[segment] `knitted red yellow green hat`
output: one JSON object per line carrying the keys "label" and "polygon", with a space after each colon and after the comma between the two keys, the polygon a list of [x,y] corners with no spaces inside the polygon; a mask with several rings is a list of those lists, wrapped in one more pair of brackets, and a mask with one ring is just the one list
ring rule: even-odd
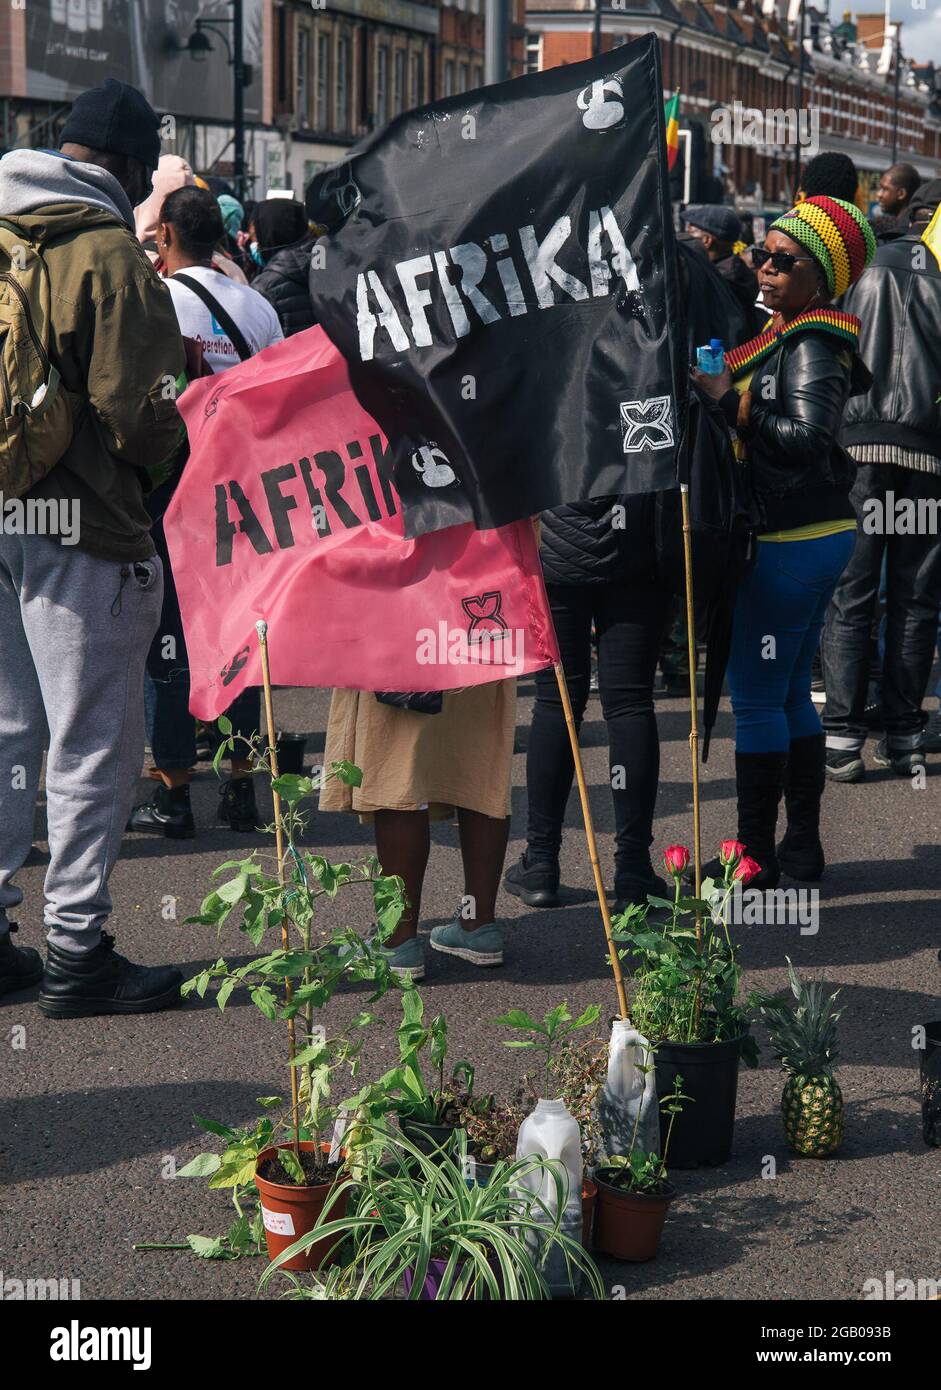
{"label": "knitted red yellow green hat", "polygon": [[770,230],[777,230],[801,244],[814,258],[824,271],[830,294],[838,299],[871,262],[877,249],[875,237],[863,213],[850,202],[819,194],[806,199],[773,222]]}

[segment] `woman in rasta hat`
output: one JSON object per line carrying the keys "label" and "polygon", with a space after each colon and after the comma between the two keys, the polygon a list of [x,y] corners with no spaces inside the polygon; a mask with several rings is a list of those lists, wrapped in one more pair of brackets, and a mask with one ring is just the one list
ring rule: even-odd
{"label": "woman in rasta hat", "polygon": [[[856,521],[849,497],[855,466],[838,441],[847,397],[867,390],[873,378],[857,354],[859,319],[830,307],[864,271],[876,252],[875,238],[863,214],[850,202],[826,196],[809,197],[771,224],[763,247],[751,251],[764,303],[772,317],[764,333],[726,354],[726,370],[719,376],[694,373],[698,386],[719,401],[735,434],[736,455],[747,464],[758,513],[756,561],[740,587],[735,613],[728,677],[736,720],[736,769],[738,837],[763,870],[751,886],[774,888],[782,870],[793,877],[815,882],[825,870],[819,834],[819,809],[825,778],[824,734],[810,695],[811,667],[829,600],[854,547]],[[775,852],[775,831],[782,790],[786,800],[787,832]]]}

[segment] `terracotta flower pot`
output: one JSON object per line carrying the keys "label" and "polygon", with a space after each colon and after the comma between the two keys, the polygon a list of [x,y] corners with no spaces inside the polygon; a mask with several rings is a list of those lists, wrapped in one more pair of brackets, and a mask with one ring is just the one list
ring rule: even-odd
{"label": "terracotta flower pot", "polygon": [[677,1192],[671,1185],[666,1192],[656,1194],[624,1191],[607,1183],[596,1176],[597,1189],[594,1240],[596,1250],[628,1262],[643,1262],[655,1258],[668,1209]]}
{"label": "terracotta flower pot", "polygon": [[[298,1239],[313,1229],[334,1185],[332,1181],[310,1186],[274,1183],[260,1176],[258,1169],[266,1160],[275,1157],[279,1149],[291,1148],[290,1143],[265,1148],[257,1158],[255,1182],[259,1193],[269,1257],[272,1261]],[[298,1254],[281,1267],[299,1272],[316,1270],[333,1262],[327,1253],[336,1242],[337,1235],[317,1242],[305,1253]],[[330,1216],[337,1219],[344,1215],[347,1207],[349,1182],[344,1180],[339,1197],[331,1208]],[[300,1150],[310,1152],[318,1147],[313,1141],[301,1141]],[[321,1152],[329,1153],[330,1145],[322,1141],[319,1145]]]}
{"label": "terracotta flower pot", "polygon": [[598,1189],[594,1181],[586,1177],[583,1181],[582,1194],[582,1244],[587,1249],[591,1249],[597,1201]]}

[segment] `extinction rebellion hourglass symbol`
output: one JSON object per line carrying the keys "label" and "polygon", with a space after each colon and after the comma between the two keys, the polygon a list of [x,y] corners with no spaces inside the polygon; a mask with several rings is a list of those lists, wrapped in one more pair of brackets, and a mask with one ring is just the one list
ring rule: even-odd
{"label": "extinction rebellion hourglass symbol", "polygon": [[[503,660],[502,647],[504,637],[508,631],[507,625],[500,613],[502,602],[502,592],[496,591],[461,599],[463,610],[470,620],[467,631],[468,640],[475,660],[490,662]],[[499,642],[500,652],[493,650]]]}

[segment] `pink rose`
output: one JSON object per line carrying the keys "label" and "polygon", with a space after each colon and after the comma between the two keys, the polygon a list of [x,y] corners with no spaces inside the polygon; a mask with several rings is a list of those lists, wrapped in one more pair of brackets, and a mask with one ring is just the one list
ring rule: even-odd
{"label": "pink rose", "polygon": [[746,853],[746,845],[734,839],[726,839],[721,842],[719,853],[720,862],[724,865],[736,864]]}
{"label": "pink rose", "polygon": [[675,877],[679,877],[688,867],[690,860],[689,850],[683,845],[671,845],[663,852],[663,860],[666,870]]}
{"label": "pink rose", "polygon": [[746,885],[755,877],[762,872],[761,865],[749,856],[745,855],[738,864],[733,875],[734,879],[742,882],[743,886]]}

